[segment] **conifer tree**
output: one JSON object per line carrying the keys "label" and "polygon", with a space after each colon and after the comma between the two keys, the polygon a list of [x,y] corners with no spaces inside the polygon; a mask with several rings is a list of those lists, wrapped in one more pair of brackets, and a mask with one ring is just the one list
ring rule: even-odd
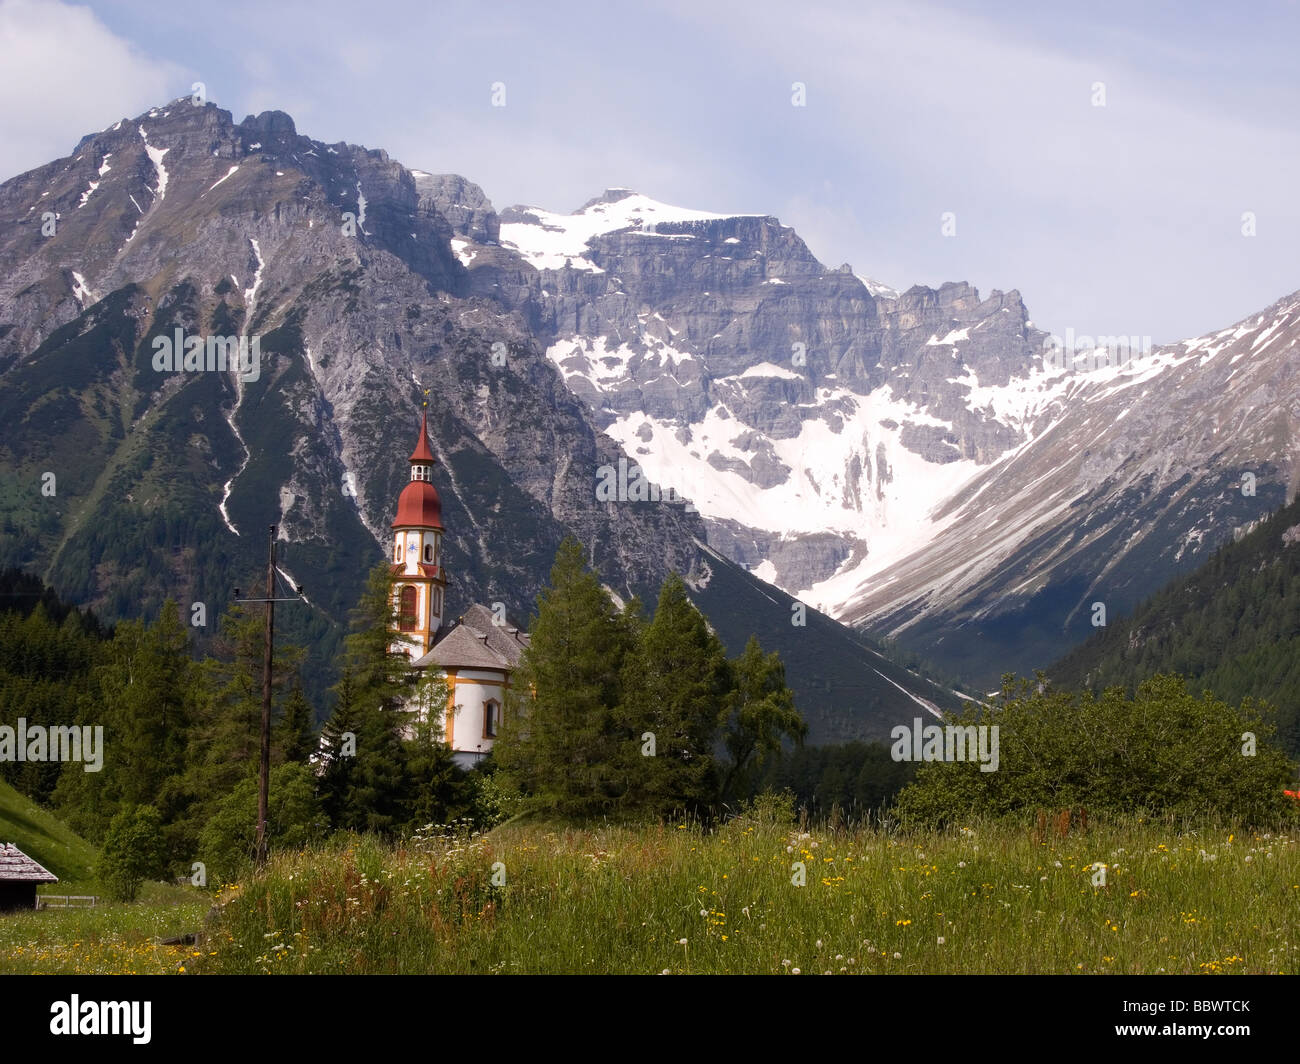
{"label": "conifer tree", "polygon": [[[716,804],[721,779],[715,749],[730,682],[724,647],[686,595],[685,584],[672,573],[662,587],[653,619],[643,630],[638,647],[629,657],[623,675],[624,696],[618,714],[622,730],[634,740],[621,746],[619,759],[628,782],[623,806],[662,816],[681,810],[705,814]],[[645,753],[649,741],[653,741],[653,756]]]}
{"label": "conifer tree", "polygon": [[61,777],[57,798],[73,827],[96,841],[103,838],[111,820],[120,809],[140,805],[153,805],[165,826],[181,818],[187,801],[184,774],[189,735],[196,699],[202,696],[203,683],[189,654],[189,634],[180,621],[177,603],[168,601],[153,624],[127,620],[118,625],[113,638],[103,649],[103,664],[96,671],[95,691],[81,702],[78,718],[79,725],[104,728],[104,763],[101,772],[84,773],[79,765],[68,765]]}
{"label": "conifer tree", "polygon": [[391,833],[403,825],[408,777],[404,737],[411,720],[404,703],[412,695],[414,675],[406,656],[391,649],[399,642],[396,608],[392,593],[392,577],[385,562],[372,569],[366,590],[352,616],[352,630],[345,640],[345,670],[338,686],[339,702],[326,730],[322,753],[346,730],[355,734],[355,757],[330,756],[322,781],[325,801],[336,827],[351,830]]}
{"label": "conifer tree", "polygon": [[275,737],[281,763],[307,763],[317,746],[314,709],[303,690],[300,677],[296,677],[294,683],[284,701],[282,712],[277,724]]}
{"label": "conifer tree", "polygon": [[507,783],[532,796],[534,805],[567,815],[590,815],[609,807],[619,793],[615,763],[618,742],[613,710],[620,700],[621,670],[628,650],[629,630],[596,575],[585,567],[582,545],[570,536],[560,545],[550,576],[550,585],[539,594],[537,613],[530,626],[530,644],[513,679],[502,731],[494,746],[494,757]]}
{"label": "conifer tree", "polygon": [[806,723],[795,707],[793,694],[786,685],[784,666],[778,653],[764,654],[755,636],[751,635],[742,654],[731,662],[731,689],[724,701],[723,738],[730,759],[721,788],[721,796],[725,800],[742,790],[767,757],[780,753],[784,739],[789,738],[801,745],[808,732]]}

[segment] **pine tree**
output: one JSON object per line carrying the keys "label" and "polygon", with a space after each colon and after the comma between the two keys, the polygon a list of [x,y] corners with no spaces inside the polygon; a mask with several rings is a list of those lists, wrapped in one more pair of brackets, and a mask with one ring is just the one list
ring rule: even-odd
{"label": "pine tree", "polygon": [[317,746],[314,709],[303,690],[300,678],[296,678],[285,700],[274,736],[280,763],[307,763]]}
{"label": "pine tree", "polygon": [[[113,639],[103,648],[104,663],[96,671],[95,693],[83,699],[77,716],[79,725],[104,728],[104,764],[101,772],[85,773],[80,765],[67,765],[60,779],[57,799],[73,827],[96,841],[103,838],[111,820],[121,808],[147,804],[155,807],[166,826],[183,818],[188,801],[184,777],[189,734],[197,700],[203,696],[203,682],[189,654],[189,634],[180,621],[178,606],[169,600],[153,624],[127,620],[118,625]],[[174,849],[181,844],[169,834],[169,845]]]}
{"label": "pine tree", "polygon": [[723,729],[725,746],[730,757],[721,791],[724,800],[745,787],[751,772],[761,767],[766,757],[780,753],[784,739],[789,738],[801,745],[808,732],[807,725],[795,707],[793,694],[786,684],[783,664],[778,653],[764,654],[756,638],[751,635],[742,654],[731,663],[731,690],[726,697]]}
{"label": "pine tree", "polygon": [[[336,688],[340,700],[323,738],[322,752],[327,758],[322,784],[325,801],[336,828],[390,834],[405,823],[410,780],[404,737],[413,720],[405,701],[413,695],[414,675],[406,656],[391,649],[400,641],[390,572],[386,563],[372,569],[366,590],[352,617],[352,630],[345,641],[344,674]],[[355,735],[355,757],[349,758],[325,753],[345,730]]]}
{"label": "pine tree", "polygon": [[[182,832],[196,844],[203,825],[239,784],[259,773],[263,687],[265,623],[263,612],[236,603],[221,618],[215,656],[206,657],[196,670],[205,696],[197,703],[191,730],[184,787],[193,804]],[[276,644],[272,666],[273,698],[282,690],[288,677],[294,674],[305,653],[303,648],[281,643]]]}
{"label": "pine tree", "polygon": [[352,670],[345,667],[334,689],[337,699],[334,710],[322,729],[318,750],[318,786],[324,809],[332,824],[337,826],[342,823],[350,800],[351,779],[356,759],[357,735],[361,728],[362,716],[358,707]]}
{"label": "pine tree", "polygon": [[530,626],[530,645],[513,680],[502,730],[494,746],[494,757],[507,783],[530,795],[535,805],[566,815],[590,815],[609,807],[619,793],[614,763],[619,742],[613,711],[620,699],[621,672],[628,649],[629,630],[594,573],[585,568],[582,546],[570,536],[560,545],[550,576],[550,585],[540,593],[536,616]]}
{"label": "pine tree", "polygon": [[[724,648],[700,612],[691,604],[680,577],[672,573],[662,586],[654,617],[642,633],[638,648],[629,657],[623,676],[624,696],[618,713],[623,730],[637,740],[635,750],[626,742],[620,752],[628,786],[624,800],[625,808],[642,810],[661,816],[681,810],[705,814],[717,803],[720,779],[715,749],[730,682]],[[644,753],[653,741],[653,757]]]}

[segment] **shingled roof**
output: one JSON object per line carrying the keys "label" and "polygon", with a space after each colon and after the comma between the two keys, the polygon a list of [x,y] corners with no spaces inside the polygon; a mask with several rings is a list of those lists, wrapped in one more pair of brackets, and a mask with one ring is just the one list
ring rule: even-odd
{"label": "shingled roof", "polygon": [[23,882],[46,883],[58,882],[58,878],[22,852],[13,843],[0,844],[0,882]]}
{"label": "shingled roof", "polygon": [[442,668],[484,668],[511,671],[517,668],[523,652],[529,644],[529,636],[517,628],[494,623],[494,614],[486,607],[475,603],[452,626],[442,630],[430,651],[414,664],[421,667],[432,665]]}

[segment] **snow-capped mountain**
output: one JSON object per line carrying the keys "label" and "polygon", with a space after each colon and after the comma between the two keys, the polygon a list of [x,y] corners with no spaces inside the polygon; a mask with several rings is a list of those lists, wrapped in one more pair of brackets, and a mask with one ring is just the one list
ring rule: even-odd
{"label": "snow-capped mountain", "polygon": [[[466,597],[498,597],[525,611],[559,536],[574,530],[620,595],[653,586],[669,567],[689,575],[699,595],[724,583],[791,627],[787,601],[758,582],[714,580],[724,559],[842,620],[895,636],[948,668],[982,680],[1047,664],[1089,631],[1095,601],[1121,613],[1295,489],[1297,296],[1221,333],[1150,352],[1126,340],[1130,364],[1095,368],[1087,351],[1065,367],[1014,291],[981,294],[965,282],[897,290],[818,261],[794,230],[770,216],[675,208],[627,189],[611,189],[569,215],[523,206],[497,212],[481,188],[461,176],[406,169],[383,152],[307,139],[278,111],[244,119],[182,100],[84,138],[71,155],[0,185],[0,415],[4,420],[6,561],[35,565],[65,591],[125,615],[153,577],[138,568],[156,506],[172,507],[175,546],[215,538],[253,560],[243,530],[274,522],[305,568],[337,572],[340,536],[354,553],[381,539],[401,463],[393,438],[431,384],[448,514],[467,534],[453,546]],[[262,339],[262,375],[157,375],[149,345],[179,327]],[[690,507],[600,499],[596,484],[621,452],[654,483],[690,500]],[[57,464],[59,503],[31,510],[22,492]],[[227,573],[235,562],[209,549],[195,556]],[[351,585],[336,586],[338,613]]]}
{"label": "snow-capped mountain", "polygon": [[[338,640],[370,569],[386,557],[390,525],[422,406],[426,403],[446,537],[449,615],[471,602],[499,602],[525,623],[563,535],[574,534],[613,593],[652,602],[667,572],[677,570],[733,655],[755,633],[782,657],[814,740],[886,738],[894,722],[959,704],[956,696],[881,656],[842,626],[797,604],[706,545],[703,518],[680,504],[600,499],[596,482],[624,456],[545,354],[555,335],[541,316],[590,319],[581,284],[619,285],[608,249],[592,260],[586,242],[549,231],[553,244],[534,249],[559,259],[559,271],[540,271],[503,240],[554,220],[498,215],[480,188],[460,176],[408,170],[382,151],[304,137],[287,114],[271,111],[236,122],[228,112],[182,99],[84,137],[70,154],[0,185],[0,567],[19,565],[109,620],[156,615],[165,600],[204,604],[209,623],[195,637],[212,637],[234,586],[247,586],[264,567],[266,528],[275,525],[281,574],[308,589],[309,602],[277,617],[277,631],[310,649],[307,681],[318,701],[334,677]],[[250,367],[158,361],[178,334],[222,343],[257,342],[259,355]],[[778,226],[770,234],[798,259],[801,244]],[[745,233],[768,233],[766,220],[734,219]],[[699,216],[650,224],[728,225]],[[651,247],[688,242],[645,233]],[[612,316],[617,295],[598,302]],[[593,233],[623,220],[591,222]]]}
{"label": "snow-capped mountain", "polygon": [[[467,241],[462,255],[475,289],[521,310],[546,345],[546,353],[598,424],[656,481],[689,498],[705,520],[710,544],[763,578],[840,618],[898,636],[947,664],[990,681],[998,670],[1042,665],[1090,630],[1092,601],[1123,611],[1285,496],[1295,468],[1293,439],[1294,391],[1283,382],[1296,356],[1294,298],[1219,334],[1152,351],[1138,336],[1056,340],[1033,326],[1017,292],[981,295],[966,283],[895,290],[819,263],[795,232],[772,217],[678,209],[626,189],[612,189],[568,215],[517,206],[501,212],[500,246],[487,250]],[[1195,440],[1201,408],[1221,427]],[[1271,430],[1228,432],[1260,415]],[[1240,493],[1240,473],[1255,476],[1254,496]]]}

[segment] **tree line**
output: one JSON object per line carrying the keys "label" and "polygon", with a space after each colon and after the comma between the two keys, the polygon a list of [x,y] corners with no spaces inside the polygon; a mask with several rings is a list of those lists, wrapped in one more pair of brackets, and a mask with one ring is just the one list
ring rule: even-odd
{"label": "tree line", "polygon": [[561,545],[530,628],[530,642],[506,700],[505,720],[492,754],[505,787],[521,793],[526,808],[569,817],[715,815],[725,802],[747,792],[762,766],[788,742],[802,743],[808,727],[794,705],[779,654],[765,653],[752,636],[739,656],[728,660],[724,646],[689,598],[682,578],[672,573],[662,586],[653,615],[647,618],[638,599],[619,607],[585,564],[581,544],[569,537]]}

